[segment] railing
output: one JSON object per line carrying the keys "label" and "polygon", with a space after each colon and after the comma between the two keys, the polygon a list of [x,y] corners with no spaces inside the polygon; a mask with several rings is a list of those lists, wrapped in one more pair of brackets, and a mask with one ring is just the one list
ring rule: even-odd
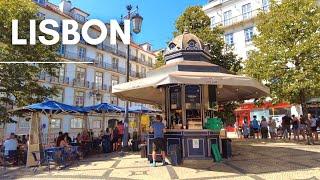
{"label": "railing", "polygon": [[224,20],[219,22],[212,25],[212,27],[215,27],[220,25],[224,27],[232,26],[233,25],[250,20],[256,17],[259,13],[260,11],[261,13],[261,8],[260,8],[253,10],[249,12],[236,16],[233,17],[228,19],[224,19]]}

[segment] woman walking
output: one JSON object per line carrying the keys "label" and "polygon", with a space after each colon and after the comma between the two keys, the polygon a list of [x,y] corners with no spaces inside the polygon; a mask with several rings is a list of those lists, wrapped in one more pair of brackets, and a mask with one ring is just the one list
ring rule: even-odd
{"label": "woman walking", "polygon": [[303,115],[300,115],[300,134],[301,134],[303,138],[303,142],[305,140],[306,136],[306,129],[307,125],[306,122],[307,124],[305,117],[304,119]]}

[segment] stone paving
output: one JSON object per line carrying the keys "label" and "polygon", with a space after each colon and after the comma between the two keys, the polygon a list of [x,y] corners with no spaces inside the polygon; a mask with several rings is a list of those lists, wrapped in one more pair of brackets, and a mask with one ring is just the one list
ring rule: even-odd
{"label": "stone paving", "polygon": [[123,158],[115,154],[111,154],[106,157],[102,155],[83,160],[78,164],[63,170],[55,170],[50,173],[45,169],[35,174],[29,169],[22,167],[18,168],[9,168],[5,174],[1,171],[0,179],[21,179],[25,180],[30,179],[122,179],[126,180],[137,179],[188,179],[192,180],[203,179],[255,179],[259,180],[266,179],[273,179],[277,180],[288,179],[300,180],[305,179],[313,180],[320,179],[320,145],[309,146],[302,144],[296,144],[292,142],[271,142],[273,141],[263,142],[260,140],[253,140],[247,141],[233,140],[233,155],[232,159],[226,160],[220,163],[214,163],[210,160],[204,160],[198,161],[190,160],[186,161],[179,167],[170,165],[166,166],[160,166],[155,168],[151,167],[146,159],[142,159],[139,154],[126,154]]}

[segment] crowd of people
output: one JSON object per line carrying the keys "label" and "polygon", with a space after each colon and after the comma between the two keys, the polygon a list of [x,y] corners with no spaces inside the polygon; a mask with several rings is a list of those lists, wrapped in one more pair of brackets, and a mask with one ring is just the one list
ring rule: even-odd
{"label": "crowd of people", "polygon": [[269,138],[274,139],[280,138],[281,139],[291,139],[293,133],[293,139],[299,141],[301,136],[304,141],[308,136],[314,141],[318,141],[318,135],[317,128],[320,128],[320,119],[313,115],[309,113],[306,119],[301,115],[299,118],[294,115],[290,116],[288,115],[283,116],[282,119],[281,125],[277,126],[276,121],[270,116],[268,121],[263,115],[260,120],[260,122],[257,118],[257,116],[253,116],[253,118],[250,122],[246,121],[239,128],[240,133],[242,137],[246,139],[249,138],[265,139]]}

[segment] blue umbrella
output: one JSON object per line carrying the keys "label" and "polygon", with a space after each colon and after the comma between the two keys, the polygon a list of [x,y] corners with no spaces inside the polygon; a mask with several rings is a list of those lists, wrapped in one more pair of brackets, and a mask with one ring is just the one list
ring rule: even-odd
{"label": "blue umbrella", "polygon": [[106,112],[104,113],[111,112],[122,112],[122,108],[108,103],[101,103],[101,104],[93,106],[84,107],[83,109],[86,111],[90,112],[93,111],[97,113],[102,113]]}
{"label": "blue umbrella", "polygon": [[39,103],[38,103],[26,106],[18,109],[18,111],[36,111],[40,112],[51,113],[56,114],[65,112],[68,113],[87,113],[87,111],[82,108],[68,105],[54,101],[50,100]]}

